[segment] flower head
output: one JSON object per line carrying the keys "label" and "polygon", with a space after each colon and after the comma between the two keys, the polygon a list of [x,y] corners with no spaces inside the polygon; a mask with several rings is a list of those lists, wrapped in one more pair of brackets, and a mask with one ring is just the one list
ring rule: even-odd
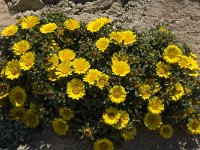
{"label": "flower head", "polygon": [[18,26],[16,25],[11,25],[7,27],[2,30],[1,33],[3,36],[13,36],[18,30]]}
{"label": "flower head", "polygon": [[112,22],[113,21],[109,18],[105,17],[101,17],[96,20],[99,21],[103,23],[103,24],[107,24]]}
{"label": "flower head", "polygon": [[140,96],[145,100],[150,98],[151,94],[151,89],[150,85],[146,84],[144,84],[140,86],[139,89],[139,96]]}
{"label": "flower head", "polygon": [[32,52],[28,52],[24,54],[23,54],[20,59],[19,64],[20,64],[20,68],[23,70],[30,70],[33,66],[35,63],[35,54]]}
{"label": "flower head", "polygon": [[103,27],[104,23],[103,22],[99,20],[94,20],[96,21],[93,21],[87,24],[87,30],[91,32],[97,32]]}
{"label": "flower head", "polygon": [[120,118],[120,114],[118,110],[116,108],[110,107],[106,109],[102,116],[105,123],[109,125],[113,125],[117,123],[118,122]]}
{"label": "flower head", "polygon": [[96,47],[101,51],[104,52],[107,48],[108,47],[110,42],[108,38],[102,38],[98,39],[96,43]]}
{"label": "flower head", "polygon": [[160,129],[160,134],[163,138],[167,139],[171,137],[173,134],[173,129],[171,125],[167,124],[168,125],[162,125]]}
{"label": "flower head", "polygon": [[78,57],[80,58],[76,58],[72,63],[73,69],[74,67],[74,72],[79,74],[83,74],[87,72],[90,67],[90,65],[89,61],[88,61],[84,58]]}
{"label": "flower head", "polygon": [[64,62],[73,60],[74,59],[76,55],[73,50],[67,49],[66,49],[59,51],[58,54],[60,60]]}
{"label": "flower head", "polygon": [[125,31],[123,32],[124,36],[124,40],[123,38],[124,42],[124,45],[129,45],[134,43],[135,41],[136,43],[136,37],[137,37],[135,33],[134,33],[130,30]]}
{"label": "flower head", "polygon": [[179,83],[177,83],[172,87],[174,88],[170,91],[171,99],[174,101],[176,101],[180,99],[184,94],[184,90],[183,86]]}
{"label": "flower head", "polygon": [[129,127],[131,128],[126,128],[122,129],[121,134],[121,135],[125,141],[128,141],[134,139],[135,136],[137,132],[137,129],[133,126]]}
{"label": "flower head", "polygon": [[179,61],[179,57],[182,55],[182,51],[181,50],[178,46],[174,45],[169,45],[168,47],[164,49],[163,56],[164,60],[169,63],[177,63]]}
{"label": "flower head", "polygon": [[13,51],[16,55],[20,55],[24,53],[29,49],[30,49],[30,43],[29,42],[25,40],[22,40],[16,43],[14,43],[13,48],[12,46]]}
{"label": "flower head", "polygon": [[107,138],[103,138],[103,139],[96,140],[94,144],[94,150],[114,150],[114,146],[112,142],[108,139]]}
{"label": "flower head", "polygon": [[59,110],[59,114],[63,119],[67,120],[71,120],[72,119],[74,115],[73,116],[73,112],[70,108],[66,107],[61,107]]}
{"label": "flower head", "polygon": [[66,121],[64,119],[60,118],[54,118],[53,122],[52,120],[52,125],[54,130],[57,135],[66,135],[66,133],[69,129],[69,126],[68,126]]}
{"label": "flower head", "polygon": [[5,74],[7,78],[12,80],[18,78],[22,75],[20,67],[19,62],[18,60],[12,60],[10,61],[9,61],[5,69]]}
{"label": "flower head", "polygon": [[30,29],[37,25],[39,22],[39,18],[36,16],[30,15],[32,16],[30,16],[23,18],[21,22],[20,22],[22,29]]}
{"label": "flower head", "polygon": [[183,55],[181,56],[180,57],[180,61],[179,59],[178,63],[181,68],[189,68],[190,66],[190,61],[188,56]]}
{"label": "flower head", "polygon": [[101,74],[99,77],[98,81],[97,79],[97,84],[96,84],[98,88],[102,89],[101,90],[108,85],[109,85],[109,76],[105,74]]}
{"label": "flower head", "polygon": [[109,92],[109,97],[111,101],[112,102],[118,104],[119,104],[125,101],[126,99],[126,93],[125,88],[120,85],[116,85],[112,87]]}
{"label": "flower head", "polygon": [[156,73],[159,77],[168,78],[169,78],[170,74],[171,76],[171,71],[170,73],[171,68],[168,64],[164,64],[166,63],[160,61],[160,63],[159,61],[156,65]]}
{"label": "flower head", "polygon": [[92,85],[96,84],[96,83],[99,79],[99,77],[102,73],[96,69],[89,69],[88,72],[84,77],[84,81],[87,82]]}
{"label": "flower head", "polygon": [[58,65],[59,63],[59,59],[58,55],[54,54],[51,54],[48,59],[48,61],[50,64],[50,65],[47,70],[51,70],[55,69]]}
{"label": "flower head", "polygon": [[124,32],[120,31],[114,32],[116,31],[114,31],[109,34],[109,35],[111,42],[113,40],[118,43],[121,44],[123,42],[124,38]]}
{"label": "flower head", "polygon": [[25,108],[23,107],[13,107],[10,111],[10,116],[12,120],[22,120],[23,119],[26,112]]}
{"label": "flower head", "polygon": [[130,71],[130,65],[125,61],[118,61],[116,60],[112,62],[112,67],[111,65],[112,71],[115,75],[122,76],[122,77],[127,75]]}
{"label": "flower head", "polygon": [[42,25],[42,27],[40,28],[40,32],[45,34],[54,32],[57,28],[57,25],[54,23],[49,23]]}
{"label": "flower head", "polygon": [[153,130],[157,129],[158,128],[162,125],[161,116],[156,114],[148,113],[145,115],[144,122],[148,129]]}
{"label": "flower head", "polygon": [[38,126],[40,121],[39,118],[40,117],[36,114],[35,110],[31,109],[30,109],[26,111],[24,118],[24,122],[26,126],[30,128],[34,128]]}
{"label": "flower head", "polygon": [[200,120],[196,119],[192,118],[194,119],[190,119],[187,125],[188,129],[188,131],[192,134],[200,134]]}
{"label": "flower head", "polygon": [[64,26],[68,29],[72,31],[77,29],[80,28],[80,24],[77,20],[71,19],[69,19],[64,22]]}
{"label": "flower head", "polygon": [[158,97],[155,97],[151,99],[148,104],[148,109],[151,113],[156,114],[160,114],[164,109],[164,105],[161,100],[158,99]]}
{"label": "flower head", "polygon": [[71,68],[70,62],[61,62],[56,68],[56,72],[55,73],[58,77],[58,78],[62,77],[66,77],[70,75],[72,71]]}
{"label": "flower head", "polygon": [[119,130],[120,130],[126,127],[130,120],[129,115],[126,111],[124,111],[120,110],[119,113],[120,113],[120,117],[119,120],[114,127]]}

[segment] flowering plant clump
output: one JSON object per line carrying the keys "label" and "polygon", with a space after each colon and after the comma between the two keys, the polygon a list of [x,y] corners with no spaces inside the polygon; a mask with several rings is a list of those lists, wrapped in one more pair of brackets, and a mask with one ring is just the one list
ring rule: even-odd
{"label": "flowering plant clump", "polygon": [[10,25],[1,31],[2,39],[0,69],[0,106],[2,119],[7,118],[21,123],[28,128],[35,128],[41,126],[51,126],[55,133],[60,136],[71,135],[77,136],[83,139],[93,141],[95,150],[112,150],[117,142],[132,140],[136,134],[138,126],[141,129],[157,130],[163,138],[169,138],[173,136],[174,130],[182,129],[191,134],[200,134],[200,97],[199,92],[200,88],[199,67],[196,54],[192,53],[188,46],[183,43],[179,42],[175,36],[163,26],[143,32],[118,27],[113,29],[112,19],[101,17],[87,24],[71,18],[68,18],[61,14],[47,14],[39,19],[37,16],[29,16],[20,19],[16,25]]}

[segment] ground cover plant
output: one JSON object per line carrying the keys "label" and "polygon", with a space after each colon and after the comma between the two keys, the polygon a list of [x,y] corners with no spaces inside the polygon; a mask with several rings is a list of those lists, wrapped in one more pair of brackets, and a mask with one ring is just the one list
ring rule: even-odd
{"label": "ground cover plant", "polygon": [[111,19],[103,17],[87,23],[81,22],[58,13],[44,14],[41,18],[34,16],[29,16],[19,19],[17,25],[11,25],[2,30],[0,70],[1,70],[0,83],[0,104],[1,120],[9,120],[19,124],[27,128],[33,128],[51,126],[55,133],[60,136],[72,135],[93,142],[95,150],[112,150],[117,143],[134,139],[135,135],[143,129],[156,130],[164,138],[170,138],[176,130],[184,130],[186,134],[200,134],[200,116],[199,91],[200,85],[199,72],[199,66],[197,61],[197,57],[186,44],[182,43],[164,26],[158,26],[157,28],[140,32],[135,29],[126,29],[114,26]]}

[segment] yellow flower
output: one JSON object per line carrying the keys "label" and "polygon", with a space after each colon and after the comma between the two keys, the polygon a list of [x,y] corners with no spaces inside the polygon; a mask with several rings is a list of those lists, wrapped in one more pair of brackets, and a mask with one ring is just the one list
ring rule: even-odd
{"label": "yellow flower", "polygon": [[120,85],[116,85],[112,87],[109,92],[109,98],[111,101],[112,102],[118,104],[119,104],[125,101],[126,99],[126,93],[125,88]]}
{"label": "yellow flower", "polygon": [[24,122],[26,126],[26,127],[33,128],[37,127],[39,125],[40,119],[39,121],[39,116],[34,113],[36,113],[35,110],[31,109],[30,109],[26,111],[24,118]]}
{"label": "yellow flower", "polygon": [[112,142],[113,141],[108,140],[110,139],[104,138],[102,139],[96,140],[94,144],[94,150],[114,150],[114,146]]}
{"label": "yellow flower", "polygon": [[96,20],[94,21],[93,21],[87,24],[87,30],[91,32],[97,32],[103,27],[104,23],[102,21]]}
{"label": "yellow flower", "polygon": [[160,114],[164,109],[164,105],[161,100],[158,99],[158,97],[155,97],[151,99],[148,104],[148,109],[151,113],[156,114]]}
{"label": "yellow flower", "polygon": [[178,63],[181,68],[189,68],[190,66],[190,62],[189,57],[185,56],[186,55],[181,55],[180,57],[180,61],[179,59]]}
{"label": "yellow flower", "polygon": [[60,60],[64,62],[73,60],[74,59],[76,55],[73,50],[67,49],[66,49],[59,51],[58,54]]}
{"label": "yellow flower", "polygon": [[122,77],[127,75],[130,71],[130,66],[127,62],[123,61],[119,61],[115,60],[117,61],[112,62],[112,67],[111,65],[112,71],[115,75],[118,75]]}
{"label": "yellow flower", "polygon": [[102,116],[105,123],[109,125],[113,125],[117,123],[118,122],[120,118],[120,114],[118,110],[116,108],[110,107],[106,109]]}
{"label": "yellow flower", "polygon": [[162,127],[160,129],[160,134],[163,138],[167,139],[171,137],[173,134],[173,129],[171,125],[167,124],[168,125],[162,125]]}
{"label": "yellow flower", "polygon": [[20,64],[20,68],[23,70],[30,70],[33,66],[35,63],[35,54],[32,52],[28,52],[24,54],[23,54],[20,59],[19,64]]}
{"label": "yellow flower", "polygon": [[173,88],[170,92],[171,99],[174,101],[176,101],[180,99],[184,94],[184,90],[183,86],[179,83],[176,83],[173,87]]}
{"label": "yellow flower", "polygon": [[80,28],[80,24],[77,20],[71,19],[69,19],[65,21],[64,24],[64,25],[67,29],[72,30],[72,31],[77,29]]}
{"label": "yellow flower", "polygon": [[121,44],[123,42],[124,38],[124,32],[119,31],[117,32],[114,31],[109,34],[109,35],[111,42],[113,40],[118,43]]}
{"label": "yellow flower", "polygon": [[120,117],[118,122],[117,123],[114,127],[119,130],[120,130],[126,127],[130,120],[129,115],[126,111],[124,111],[120,110],[119,113],[120,113]]}
{"label": "yellow flower", "polygon": [[192,52],[190,52],[189,56],[194,59],[197,59],[199,57],[197,55]]}
{"label": "yellow flower", "polygon": [[133,139],[134,139],[135,136],[137,132],[137,130],[133,125],[132,127],[123,129],[121,132],[121,135],[125,141],[129,141]]}
{"label": "yellow flower", "polygon": [[109,85],[109,76],[105,74],[101,74],[99,77],[98,81],[97,79],[97,85],[99,89],[100,87],[101,91],[105,86]]}
{"label": "yellow flower", "polygon": [[36,16],[30,15],[32,16],[29,16],[25,18],[24,17],[20,23],[22,28],[23,29],[30,29],[37,25],[39,22],[39,18]]}
{"label": "yellow flower", "polygon": [[56,72],[55,73],[58,77],[58,78],[62,77],[66,77],[70,75],[72,71],[71,70],[70,62],[61,62],[56,68]]}
{"label": "yellow flower", "polygon": [[66,133],[69,129],[69,126],[68,126],[66,121],[64,119],[60,118],[54,118],[53,122],[52,120],[52,125],[54,130],[57,135],[66,135]]}
{"label": "yellow flower", "polygon": [[25,89],[24,89],[19,86],[14,87],[10,92],[9,97],[10,102],[15,106],[20,106],[24,105],[25,102],[27,98],[27,95]]}
{"label": "yellow flower", "polygon": [[73,116],[73,112],[70,108],[66,107],[61,107],[59,110],[59,114],[63,119],[67,120],[71,120],[72,119],[74,115]]}
{"label": "yellow flower", "polygon": [[200,120],[194,119],[194,118],[190,120],[189,121],[187,125],[188,129],[188,131],[192,134],[200,134]]}
{"label": "yellow flower", "polygon": [[140,86],[139,89],[139,96],[141,96],[144,100],[149,99],[149,98],[151,95],[151,88],[148,84],[144,84]]}
{"label": "yellow flower", "polygon": [[171,71],[171,69],[170,65],[166,64],[165,63],[160,61],[160,63],[159,61],[156,65],[156,72],[159,77],[168,78],[169,78],[169,77],[171,74],[170,69]]}
{"label": "yellow flower", "polygon": [[5,69],[5,74],[7,78],[12,80],[18,78],[22,75],[20,67],[19,62],[18,60],[12,60],[10,61],[9,61]]}
{"label": "yellow flower", "polygon": [[12,120],[22,120],[23,119],[26,112],[25,108],[23,107],[13,107],[10,111],[10,115]]}
{"label": "yellow flower", "polygon": [[50,65],[47,70],[53,70],[54,69],[58,66],[59,62],[59,57],[55,54],[51,54],[48,59],[48,61],[50,64]]}
{"label": "yellow flower", "polygon": [[199,68],[199,66],[197,60],[195,60],[191,57],[189,57],[189,61],[190,63],[188,68],[191,70],[198,70]]}
{"label": "yellow flower", "polygon": [[30,49],[30,43],[29,42],[25,40],[22,40],[16,43],[14,43],[13,48],[12,46],[13,51],[16,55],[20,55],[24,53],[29,49]]}
{"label": "yellow flower", "polygon": [[108,38],[102,38],[98,39],[96,43],[96,47],[101,51],[104,52],[107,48],[108,47],[110,42]]}
{"label": "yellow flower", "polygon": [[103,24],[107,24],[112,22],[113,21],[109,18],[105,17],[101,17],[96,20],[99,21],[103,23]]}
{"label": "yellow flower", "polygon": [[163,32],[167,32],[165,33],[169,32],[168,28],[167,30],[165,26],[160,26],[159,31]]}
{"label": "yellow flower", "polygon": [[174,45],[169,45],[168,47],[164,49],[163,56],[164,60],[169,63],[177,63],[179,61],[179,57],[182,55],[182,51],[181,50],[178,46]]}
{"label": "yellow flower", "polygon": [[57,75],[55,74],[55,70],[49,70],[47,76],[49,80],[54,82],[55,81],[59,79]]}
{"label": "yellow flower", "polygon": [[148,113],[145,115],[144,122],[148,129],[153,130],[157,129],[158,128],[162,125],[161,116],[156,114]]}
{"label": "yellow flower", "polygon": [[130,30],[125,31],[123,32],[124,36],[124,40],[123,38],[124,42],[124,45],[129,45],[134,43],[135,41],[136,43],[136,37],[137,37],[135,33],[134,33]]}
{"label": "yellow flower", "polygon": [[7,27],[2,30],[1,33],[3,36],[13,36],[18,30],[18,26],[16,25],[11,25]]}
{"label": "yellow flower", "polygon": [[80,58],[76,58],[72,63],[73,69],[74,67],[74,72],[79,74],[83,74],[87,72],[87,71],[90,67],[90,65],[89,61],[88,61],[84,58],[78,57]]}
{"label": "yellow flower", "polygon": [[72,98],[73,99],[79,100],[81,97],[82,99],[85,94],[85,90],[84,83],[79,79],[75,79],[77,78],[73,79],[69,82],[68,81],[67,87],[67,91],[66,91],[68,95],[68,97]]}
{"label": "yellow flower", "polygon": [[189,76],[194,77],[198,77],[199,76],[199,72],[196,70],[190,70],[189,72]]}
{"label": "yellow flower", "polygon": [[40,32],[45,34],[54,32],[57,28],[57,25],[54,23],[49,23],[42,25],[42,27],[40,28]]}
{"label": "yellow flower", "polygon": [[88,72],[84,77],[84,81],[89,83],[89,84],[93,85],[98,81],[100,76],[102,73],[96,69],[89,69]]}
{"label": "yellow flower", "polygon": [[0,100],[7,96],[8,96],[9,92],[8,94],[8,85],[4,84],[5,83],[0,82]]}

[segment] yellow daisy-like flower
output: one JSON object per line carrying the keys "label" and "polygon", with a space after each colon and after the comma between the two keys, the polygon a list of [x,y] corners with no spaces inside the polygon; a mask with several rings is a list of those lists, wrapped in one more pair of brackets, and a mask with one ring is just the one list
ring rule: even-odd
{"label": "yellow daisy-like flower", "polygon": [[112,67],[111,65],[112,71],[115,75],[118,75],[122,77],[127,75],[130,71],[130,65],[125,61],[115,61],[113,62],[112,63]]}
{"label": "yellow daisy-like flower", "polygon": [[71,68],[70,62],[61,62],[56,68],[56,72],[55,73],[58,77],[58,78],[62,77],[66,77],[70,75],[72,71]]}
{"label": "yellow daisy-like flower", "polygon": [[19,64],[20,64],[20,68],[23,70],[30,70],[33,66],[35,63],[35,54],[32,52],[28,52],[24,54],[23,54],[20,59]]}
{"label": "yellow daisy-like flower", "polygon": [[57,28],[57,25],[54,23],[49,23],[42,25],[42,27],[40,28],[40,32],[45,34],[54,32]]}
{"label": "yellow daisy-like flower", "polygon": [[120,113],[120,117],[119,120],[116,125],[114,125],[115,128],[119,130],[120,130],[126,127],[130,120],[129,115],[126,111],[124,111],[120,110],[119,113]]}
{"label": "yellow daisy-like flower", "polygon": [[149,130],[153,130],[157,129],[162,125],[161,116],[156,114],[148,113],[145,115],[144,122],[145,124]]}
{"label": "yellow daisy-like flower", "polygon": [[104,52],[107,48],[108,47],[110,42],[108,38],[102,38],[98,39],[96,43],[96,47],[101,51]]}
{"label": "yellow daisy-like flower", "polygon": [[190,62],[189,57],[185,56],[186,55],[181,55],[180,57],[180,61],[179,59],[178,63],[181,68],[189,68],[190,66]]}
{"label": "yellow daisy-like flower", "polygon": [[129,141],[133,139],[134,139],[135,136],[137,132],[137,129],[133,126],[129,127],[131,128],[125,128],[121,131],[121,135],[125,141]]}
{"label": "yellow daisy-like flower", "polygon": [[79,74],[83,74],[87,72],[91,65],[90,65],[89,61],[88,61],[84,58],[79,57],[81,58],[76,58],[72,63],[73,69],[74,67],[74,72]]}
{"label": "yellow daisy-like flower", "polygon": [[112,142],[113,141],[108,140],[110,139],[104,138],[102,139],[96,140],[94,143],[94,150],[114,150],[114,146]]}
{"label": "yellow daisy-like flower", "polygon": [[200,134],[200,120],[194,119],[194,118],[190,120],[189,121],[187,125],[188,129],[188,131],[192,134]]}
{"label": "yellow daisy-like flower", "polygon": [[24,122],[26,126],[26,127],[33,128],[37,127],[39,125],[40,119],[39,121],[39,117],[36,113],[35,115],[36,112],[34,111],[36,110],[30,109],[26,111],[24,118]]}
{"label": "yellow daisy-like flower", "polygon": [[55,81],[59,79],[57,75],[55,74],[55,70],[49,70],[47,74],[47,76],[49,80],[54,82]]}
{"label": "yellow daisy-like flower", "polygon": [[79,79],[75,79],[77,78],[73,79],[69,82],[68,82],[67,86],[67,90],[66,91],[68,95],[68,97],[72,98],[73,99],[79,100],[79,99],[83,98],[83,97],[85,94],[85,90],[84,83]]}
{"label": "yellow daisy-like flower", "polygon": [[135,33],[134,33],[130,30],[125,31],[123,32],[124,36],[124,40],[123,38],[124,42],[124,45],[129,45],[134,43],[135,41],[136,43],[136,37],[137,37]]}
{"label": "yellow daisy-like flower", "polygon": [[24,105],[25,102],[27,98],[27,95],[25,89],[24,89],[19,86],[14,87],[10,92],[9,97],[10,102],[15,106],[20,106]]}
{"label": "yellow daisy-like flower", "polygon": [[64,119],[60,118],[54,118],[53,122],[52,120],[52,125],[54,130],[57,135],[66,135],[66,133],[69,129],[69,125],[67,125],[67,123]]}
{"label": "yellow daisy-like flower", "polygon": [[170,31],[164,26],[160,26],[159,31],[168,33]]}
{"label": "yellow daisy-like flower", "polygon": [[22,120],[24,118],[26,111],[24,107],[13,107],[10,111],[10,115],[12,120]]}
{"label": "yellow daisy-like flower", "polygon": [[181,50],[178,46],[174,45],[169,45],[168,47],[164,49],[163,56],[163,57],[166,62],[170,63],[174,64],[172,63],[176,63],[181,59],[179,58],[182,54],[182,51]]}
{"label": "yellow daisy-like flower", "polygon": [[30,15],[32,16],[30,16],[23,18],[21,22],[20,22],[22,29],[30,29],[36,26],[39,22],[39,18],[36,16]]}
{"label": "yellow daisy-like flower", "polygon": [[106,109],[102,116],[105,123],[109,125],[113,125],[117,123],[119,120],[121,116],[119,112],[116,108],[110,107]]}
{"label": "yellow daisy-like flower", "polygon": [[97,81],[97,87],[101,89],[101,90],[105,87],[109,85],[109,76],[105,74],[101,74],[99,77],[99,79]]}
{"label": "yellow daisy-like flower", "polygon": [[192,52],[190,52],[189,56],[194,59],[197,59],[199,57],[197,55]]}
{"label": "yellow daisy-like flower", "polygon": [[77,20],[71,19],[69,19],[64,22],[64,26],[68,29],[72,31],[77,29],[80,28],[80,24]]}
{"label": "yellow daisy-like flower", "polygon": [[87,30],[91,32],[97,32],[103,27],[104,23],[102,21],[96,20],[94,21],[93,21],[87,24]]}
{"label": "yellow daisy-like flower", "polygon": [[180,83],[176,83],[173,88],[171,92],[170,90],[170,95],[172,100],[175,101],[179,100],[184,94],[184,89],[183,87]]}
{"label": "yellow daisy-like flower", "polygon": [[164,105],[161,100],[158,99],[158,97],[155,97],[151,99],[148,104],[148,109],[151,113],[156,114],[160,114],[164,109]]}
{"label": "yellow daisy-like flower", "polygon": [[118,43],[121,44],[123,42],[124,38],[124,32],[119,31],[117,32],[114,31],[109,34],[109,35],[111,42],[113,40]]}
{"label": "yellow daisy-like flower", "polygon": [[58,55],[54,54],[51,54],[48,59],[48,61],[50,64],[50,65],[47,70],[51,70],[55,69],[58,65],[59,63],[59,59]]}
{"label": "yellow daisy-like flower", "polygon": [[172,137],[173,133],[173,129],[171,125],[167,124],[168,125],[162,125],[160,129],[160,134],[163,138],[167,139],[171,137]]}
{"label": "yellow daisy-like flower", "polygon": [[76,55],[73,50],[67,49],[66,49],[59,51],[58,54],[60,60],[64,62],[73,60],[74,59]]}
{"label": "yellow daisy-like flower", "polygon": [[30,43],[29,42],[25,40],[22,40],[16,43],[14,43],[13,48],[12,46],[13,51],[15,54],[16,55],[20,55],[24,53],[29,49],[30,49]]}
{"label": "yellow daisy-like flower", "polygon": [[191,57],[189,57],[189,61],[190,63],[188,68],[191,70],[198,70],[199,69],[199,65],[197,61],[198,60],[195,60]]}
{"label": "yellow daisy-like flower", "polygon": [[22,75],[20,67],[19,62],[18,60],[13,60],[9,61],[5,69],[5,73],[6,77],[7,78],[12,80],[17,78],[20,78],[18,77]]}
{"label": "yellow daisy-like flower", "polygon": [[5,83],[0,82],[0,100],[8,96],[9,92],[8,94],[9,90],[8,92],[9,88],[8,90],[8,85],[4,84]]}
{"label": "yellow daisy-like flower", "polygon": [[198,77],[199,76],[199,72],[196,70],[190,70],[189,72],[189,76],[194,77]]}
{"label": "yellow daisy-like flower", "polygon": [[72,119],[74,115],[73,116],[73,112],[70,108],[66,107],[61,107],[59,110],[59,114],[63,119],[67,120],[71,120]]}
{"label": "yellow daisy-like flower", "polygon": [[146,84],[144,84],[140,86],[139,89],[139,96],[140,96],[145,100],[150,98],[151,94],[151,89],[150,85]]}
{"label": "yellow daisy-like flower", "polygon": [[88,73],[84,76],[84,81],[89,83],[89,84],[93,85],[98,81],[100,76],[102,73],[96,69],[89,69]]}
{"label": "yellow daisy-like flower", "polygon": [[105,17],[101,17],[96,20],[99,21],[103,23],[103,24],[107,24],[112,22],[113,21],[109,18]]}
{"label": "yellow daisy-like flower", "polygon": [[16,25],[9,25],[8,27],[4,28],[1,32],[2,35],[5,36],[13,36],[16,32],[17,34],[18,28],[18,26]]}
{"label": "yellow daisy-like flower", "polygon": [[111,101],[112,102],[118,104],[119,104],[125,101],[126,99],[126,93],[125,88],[120,85],[116,85],[112,87],[109,92],[109,98]]}
{"label": "yellow daisy-like flower", "polygon": [[160,61],[160,63],[159,61],[156,65],[156,73],[159,77],[168,78],[169,78],[169,77],[171,74],[170,69],[171,71],[171,69],[170,65],[166,64],[165,63]]}

